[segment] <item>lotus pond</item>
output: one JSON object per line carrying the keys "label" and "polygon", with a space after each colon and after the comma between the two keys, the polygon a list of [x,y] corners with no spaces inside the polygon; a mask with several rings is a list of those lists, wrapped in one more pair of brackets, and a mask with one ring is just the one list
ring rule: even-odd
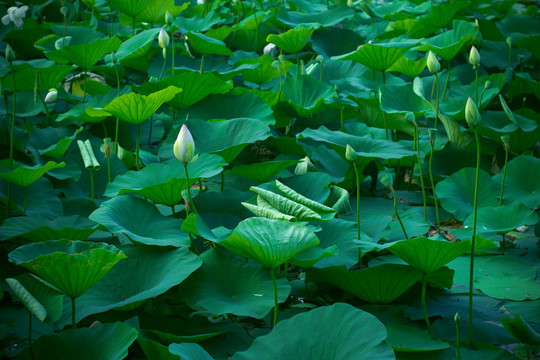
{"label": "lotus pond", "polygon": [[37,0],[1,3],[0,112],[0,264],[0,356],[10,359],[311,359],[532,359],[540,357],[540,219],[540,10],[537,2],[526,0],[383,1],[217,0],[183,2],[179,0]]}

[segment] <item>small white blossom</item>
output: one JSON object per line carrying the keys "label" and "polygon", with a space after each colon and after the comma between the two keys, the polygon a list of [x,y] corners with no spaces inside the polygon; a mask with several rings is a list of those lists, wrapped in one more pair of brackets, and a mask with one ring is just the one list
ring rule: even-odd
{"label": "small white blossom", "polygon": [[3,16],[1,20],[4,25],[8,25],[11,21],[12,22],[14,23],[16,27],[18,27],[22,26],[23,22],[22,20],[25,16],[28,9],[28,6],[24,5],[25,6],[17,7],[12,7],[8,8],[7,13],[7,15]]}
{"label": "small white blossom", "polygon": [[200,5],[205,3],[205,1],[203,0],[197,0],[197,4]]}
{"label": "small white blossom", "polygon": [[263,52],[265,54],[273,57],[277,54],[278,50],[277,46],[271,42],[264,47]]}

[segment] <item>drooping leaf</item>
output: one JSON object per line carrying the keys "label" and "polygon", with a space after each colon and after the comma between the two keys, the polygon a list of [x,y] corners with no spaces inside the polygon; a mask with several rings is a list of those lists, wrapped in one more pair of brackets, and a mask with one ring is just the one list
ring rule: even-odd
{"label": "drooping leaf", "polygon": [[319,241],[314,233],[303,225],[288,222],[280,220],[272,220],[264,218],[248,218],[240,223],[229,237],[218,243],[223,246],[228,250],[240,256],[254,260],[266,267],[272,269],[284,263],[291,258],[302,251],[317,245]]}
{"label": "drooping leaf", "polygon": [[115,234],[122,233],[129,237],[133,241],[147,245],[162,246],[190,246],[191,242],[188,234],[184,233],[180,230],[182,222],[178,219],[164,216],[160,214],[156,207],[150,203],[142,199],[129,196],[117,196],[112,199],[101,204],[99,208],[90,215],[89,219],[104,226],[110,231]]}
{"label": "drooping leaf", "polygon": [[235,54],[227,48],[225,43],[219,40],[210,37],[200,33],[194,32],[190,32],[185,35],[189,41],[190,46],[198,53],[204,55],[208,55],[212,54],[217,55],[231,56]]}
{"label": "drooping leaf", "polygon": [[[242,259],[215,249],[204,252],[201,256],[203,266],[180,285],[180,292],[184,301],[188,304],[200,306],[214,314],[221,315],[229,313],[241,316],[249,316],[260,319],[267,315],[274,306],[273,289],[271,278],[267,270],[257,264],[247,263]],[[291,290],[289,283],[283,278],[277,280],[278,301],[282,302],[286,300]]]}
{"label": "drooping leaf", "polygon": [[302,24],[317,23],[324,27],[332,27],[346,19],[353,18],[354,12],[349,6],[341,6],[325,11],[318,11],[312,8],[311,7],[309,12],[292,11],[287,11],[283,8],[280,8],[277,14],[277,19],[287,25],[294,27]]}
{"label": "drooping leaf", "polygon": [[337,303],[331,306],[318,308],[279,322],[270,334],[257,338],[248,350],[234,354],[232,360],[305,359],[307,353],[311,360],[336,359],[342,360],[363,359],[371,359],[386,360],[395,359],[393,351],[384,341],[386,337],[386,330],[383,324],[370,314],[345,303]]}
{"label": "drooping leaf", "polygon": [[201,346],[195,343],[174,343],[169,345],[169,349],[170,353],[179,355],[184,360],[210,360],[215,359],[211,355],[206,352]]}
{"label": "drooping leaf", "polygon": [[49,171],[58,168],[62,168],[66,166],[65,162],[58,163],[50,161],[43,165],[28,166],[14,162],[14,169],[9,171],[9,160],[3,160],[0,164],[0,178],[6,180],[23,187],[27,187],[31,185]]}
{"label": "drooping leaf", "polygon": [[502,324],[510,334],[514,338],[524,344],[531,345],[540,345],[540,335],[535,331],[530,326],[520,315],[516,315],[513,319],[509,317],[503,318],[501,321]]}
{"label": "drooping leaf", "polygon": [[9,254],[9,260],[15,264],[23,266],[59,289],[71,298],[76,298],[80,296],[106,275],[117,262],[125,258],[125,254],[113,246],[102,243],[95,243],[76,241],[53,240],[41,243],[33,243],[19,247]]}
{"label": "drooping leaf", "polygon": [[157,35],[161,30],[158,28],[153,28],[141,32],[128,39],[122,43],[115,54],[118,61],[125,66],[139,70],[145,70],[150,66],[150,61],[147,57],[152,44],[155,40]]}
{"label": "drooping leaf", "polygon": [[246,165],[237,166],[227,172],[228,173],[238,175],[252,180],[261,183],[267,182],[273,178],[282,171],[289,167],[297,164],[299,162],[296,160],[279,160],[277,161],[272,161],[262,162]]}

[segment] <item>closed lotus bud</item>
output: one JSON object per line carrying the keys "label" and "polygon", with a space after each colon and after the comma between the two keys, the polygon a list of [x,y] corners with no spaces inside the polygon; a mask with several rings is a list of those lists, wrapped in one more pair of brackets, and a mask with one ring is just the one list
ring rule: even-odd
{"label": "closed lotus bud", "polygon": [[480,63],[480,55],[478,51],[475,46],[472,46],[470,51],[469,58],[469,62],[475,69]]}
{"label": "closed lotus bud", "polygon": [[295,176],[296,175],[302,175],[307,173],[308,172],[312,171],[316,171],[316,167],[315,166],[307,156],[300,160],[300,161],[297,165],[294,171]]}
{"label": "closed lotus bud", "polygon": [[460,318],[459,313],[456,313],[454,317],[454,321],[457,323],[461,322],[460,321]]}
{"label": "closed lotus bud", "polygon": [[166,56],[167,52],[166,48],[163,48],[162,51],[163,58],[166,59]]}
{"label": "closed lotus bud", "polygon": [[118,60],[115,54],[115,52],[112,52],[111,55],[111,61],[115,64],[119,63],[118,62]]}
{"label": "closed lotus bud", "polygon": [[195,150],[195,146],[193,138],[186,125],[184,124],[181,129],[175,142],[173,148],[175,157],[180,161],[184,163],[189,163],[193,159]]}
{"label": "closed lotus bud", "polygon": [[57,101],[58,95],[57,90],[54,88],[50,88],[45,98],[44,102],[47,103],[52,103]]}
{"label": "closed lotus bud", "polygon": [[511,46],[512,48],[512,37],[508,37],[506,38],[506,42],[510,48]]}
{"label": "closed lotus bud", "polygon": [[171,13],[167,10],[165,16],[165,22],[167,25],[171,25],[173,23],[174,19]]}
{"label": "closed lotus bud", "polygon": [[158,43],[161,48],[165,48],[168,46],[169,42],[169,36],[165,30],[163,29],[165,28],[161,28],[158,38]]}
{"label": "closed lotus bud", "polygon": [[60,8],[60,12],[63,16],[67,16],[69,9],[68,11],[68,7],[64,6]]}
{"label": "closed lotus bud", "polygon": [[492,87],[492,82],[488,80],[489,81],[486,81],[484,85],[484,89],[486,89],[486,90]]}
{"label": "closed lotus bud", "polygon": [[385,186],[392,189],[394,181],[394,176],[390,174],[386,174],[381,177],[380,182]]}
{"label": "closed lotus bud", "polygon": [[439,61],[438,61],[436,56],[430,51],[429,51],[427,59],[427,64],[428,70],[432,73],[438,73],[441,67]]}
{"label": "closed lotus bud", "polygon": [[354,149],[348,144],[347,143],[345,155],[347,161],[352,162],[356,161],[357,155]]}
{"label": "closed lotus bud", "polygon": [[15,54],[13,50],[9,44],[7,44],[6,47],[5,53],[5,57],[8,62],[11,62],[15,60]]}
{"label": "closed lotus bud", "polygon": [[466,121],[470,128],[471,127],[475,127],[480,124],[481,118],[481,117],[477,107],[471,97],[469,97],[466,104],[465,111],[465,117]]}

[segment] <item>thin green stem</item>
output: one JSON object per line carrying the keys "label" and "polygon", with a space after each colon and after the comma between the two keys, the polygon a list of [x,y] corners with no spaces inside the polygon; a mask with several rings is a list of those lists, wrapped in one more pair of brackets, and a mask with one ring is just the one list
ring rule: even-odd
{"label": "thin green stem", "polygon": [[[12,77],[13,93],[13,101],[12,118],[10,136],[10,169],[13,169],[14,145],[15,118],[16,116],[16,85],[14,71],[12,62],[10,62],[10,68]],[[8,190],[7,209],[7,213],[8,217],[10,216],[11,206],[11,195],[12,189],[11,182],[8,181]]]}
{"label": "thin green stem", "polygon": [[480,109],[481,105],[478,101],[478,68],[476,67],[474,68],[475,72],[475,102],[478,106]]}
{"label": "thin green stem", "polygon": [[186,176],[186,183],[189,201],[189,206],[193,211],[194,213],[198,213],[192,198],[190,188],[189,175],[188,170],[187,163],[183,162],[184,167]]}
{"label": "thin green stem", "polygon": [[430,323],[429,318],[427,314],[426,299],[426,291],[427,283],[426,274],[423,274],[422,283],[422,299],[421,297],[423,313],[426,324],[428,329],[430,328]]}
{"label": "thin green stem", "polygon": [[459,360],[461,359],[460,354],[460,338],[459,325],[459,321],[456,321],[456,342],[457,356],[457,360]]}
{"label": "thin green stem", "polygon": [[136,167],[137,171],[139,170],[140,166],[139,167],[140,159],[140,148],[139,150],[140,144],[141,130],[142,124],[139,124],[138,127],[138,132],[136,144]]}
{"label": "thin green stem", "polygon": [[86,97],[86,89],[87,77],[87,73],[88,72],[84,71],[84,75],[83,88],[83,96],[82,101],[84,104]]}
{"label": "thin green stem", "polygon": [[390,187],[391,192],[392,191],[394,206],[394,210],[396,217],[397,218],[399,222],[405,237],[408,241],[409,238],[407,234],[403,223],[400,216],[399,215],[397,205],[397,195],[393,187]]}
{"label": "thin green stem", "polygon": [[72,308],[72,328],[75,329],[76,329],[76,315],[75,298],[71,298]]}
{"label": "thin green stem", "polygon": [[382,77],[383,85],[387,84],[386,83],[386,78],[385,71],[382,71]]}
{"label": "thin green stem", "polygon": [[171,43],[172,51],[171,49],[172,55],[172,67],[171,65],[172,76],[176,75],[175,74],[175,55],[174,36],[174,30],[172,26],[171,27]]}
{"label": "thin green stem", "polygon": [[469,290],[469,312],[468,317],[469,339],[471,347],[473,346],[473,292],[474,270],[474,256],[476,239],[477,213],[477,207],[479,175],[480,169],[481,152],[480,141],[477,129],[475,127],[474,130],[475,138],[477,146],[477,161],[475,181],[474,199],[473,206],[473,224],[471,245],[470,258]]}
{"label": "thin green stem", "polygon": [[132,32],[131,36],[132,38],[135,34],[135,26],[136,20],[134,16],[132,19]]}
{"label": "thin green stem", "polygon": [[448,60],[448,64],[447,75],[444,88],[443,91],[443,96],[442,98],[443,102],[445,101],[447,90],[449,82],[451,71],[451,60]]}
{"label": "thin green stem", "polygon": [[225,178],[224,171],[222,171],[221,174],[221,181],[220,192],[223,192],[224,190]]}
{"label": "thin green stem", "polygon": [[274,298],[274,310],[273,315],[272,326],[275,327],[277,323],[278,319],[278,311],[279,311],[278,307],[278,303],[277,288],[275,276],[275,269],[270,269],[270,273],[272,281]]}
{"label": "thin green stem", "polygon": [[151,115],[150,120],[150,126],[148,140],[148,145],[151,145],[151,141],[153,125],[153,115]]}
{"label": "thin green stem", "polygon": [[383,111],[383,119],[385,131],[385,136],[386,140],[389,140],[388,135],[388,129],[386,119],[386,112]]}
{"label": "thin green stem", "polygon": [[441,229],[440,225],[439,212],[437,196],[435,191],[435,187],[433,175],[432,170],[432,162],[434,154],[434,140],[430,142],[431,144],[431,152],[429,160],[429,167],[428,165],[429,171],[430,181],[433,194],[433,200],[434,198],[436,216],[437,226],[437,231],[439,234]]}
{"label": "thin green stem", "polygon": [[[115,136],[115,154],[118,154],[118,150],[119,144],[118,145],[119,138],[118,140],[119,134],[119,119],[120,118],[116,117]],[[119,98],[120,94],[120,79],[118,71],[117,64],[115,64],[114,69],[115,67],[115,71],[117,82],[117,95]]]}
{"label": "thin green stem", "polygon": [[23,212],[23,216],[26,216],[27,203],[28,197],[28,186],[27,186],[25,187],[24,188],[24,199]]}
{"label": "thin green stem", "polygon": [[29,322],[28,327],[29,325],[28,333],[29,347],[33,346],[32,345],[32,314],[29,310]]}
{"label": "thin green stem", "polygon": [[357,230],[357,234],[358,240],[361,240],[360,221],[360,179],[358,170],[357,166],[355,162],[353,162],[353,166],[355,174],[356,182],[357,203],[356,206]]}
{"label": "thin green stem", "polygon": [[200,74],[203,74],[204,70],[204,59],[205,55],[202,55],[201,57],[200,70]]}
{"label": "thin green stem", "polygon": [[111,180],[111,174],[110,157],[110,153],[107,157],[107,169],[108,181],[110,184]]}
{"label": "thin green stem", "polygon": [[203,187],[201,178],[198,179],[199,194],[201,194],[203,190]]}
{"label": "thin green stem", "polygon": [[507,168],[508,156],[509,151],[506,148],[505,151],[505,161],[502,179],[500,195],[499,204],[497,205],[501,206],[502,204],[503,198],[503,194],[505,181]]}
{"label": "thin green stem", "polygon": [[[421,190],[422,190],[423,204],[424,216],[426,222],[427,220],[427,212],[426,197],[423,177],[422,164],[420,154],[419,132],[418,124],[415,120],[413,123],[415,127],[415,138],[417,154],[417,158],[419,171],[420,181]],[[413,176],[414,174],[414,167],[413,169]]]}
{"label": "thin green stem", "polygon": [[172,215],[174,218],[175,214],[175,206],[173,205],[171,207]]}
{"label": "thin green stem", "polygon": [[93,170],[89,169],[90,180],[91,194],[91,201],[94,202],[94,181]]}

